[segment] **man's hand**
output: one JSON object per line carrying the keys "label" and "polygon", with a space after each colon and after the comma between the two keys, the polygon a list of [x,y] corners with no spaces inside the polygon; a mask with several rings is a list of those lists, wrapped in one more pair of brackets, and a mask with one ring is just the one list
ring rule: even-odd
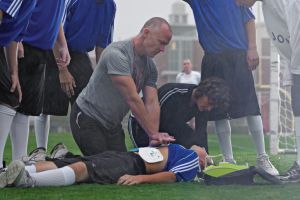
{"label": "man's hand", "polygon": [[126,174],[122,176],[121,176],[118,181],[117,184],[120,185],[133,185],[140,184],[142,183],[142,179],[141,176],[137,175],[130,175]]}
{"label": "man's hand", "polygon": [[256,49],[256,48],[252,49],[248,49],[247,54],[247,62],[250,70],[252,70],[252,71],[256,69],[259,64],[259,58],[258,53]]}
{"label": "man's hand", "polygon": [[19,102],[21,102],[22,98],[22,93],[20,84],[19,79],[19,78],[18,74],[12,74],[11,76],[11,80],[12,84],[11,87],[10,92],[12,92],[12,93],[16,91],[14,90],[17,90],[19,98]]}
{"label": "man's hand", "polygon": [[151,135],[150,136],[149,141],[149,145],[152,146],[158,146],[162,144],[169,144],[170,142],[174,142],[175,140],[175,138],[174,137],[169,135],[168,133],[162,132],[158,132],[158,133]]}
{"label": "man's hand", "polygon": [[75,80],[74,79],[70,72],[68,71],[67,67],[64,68],[59,70],[59,77],[62,90],[66,93],[69,98],[75,94],[74,89],[76,86]]}

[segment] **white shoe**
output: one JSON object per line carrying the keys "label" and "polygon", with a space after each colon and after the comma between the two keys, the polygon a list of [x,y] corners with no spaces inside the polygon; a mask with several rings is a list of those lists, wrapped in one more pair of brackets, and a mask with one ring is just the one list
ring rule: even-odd
{"label": "white shoe", "polygon": [[279,175],[279,172],[278,171],[273,165],[270,161],[268,156],[266,155],[262,155],[257,158],[257,167],[262,169],[268,173],[275,176]]}
{"label": "white shoe", "polygon": [[62,143],[59,143],[55,145],[51,151],[50,156],[50,158],[55,159],[53,158],[57,159],[60,159],[65,158],[65,157],[68,152],[68,150],[66,146]]}
{"label": "white shoe", "polygon": [[40,147],[35,149],[28,155],[30,156],[24,156],[22,159],[22,161],[26,164],[24,165],[28,165],[35,164],[37,162],[41,161],[45,161],[46,155],[46,149],[42,147]]}
{"label": "white shoe", "polygon": [[23,188],[27,188],[34,187],[35,183],[34,179],[32,178],[28,172],[28,171],[25,170],[25,165],[21,170],[18,176],[17,176],[12,184],[16,187]]}
{"label": "white shoe", "polygon": [[23,162],[18,160],[17,161],[13,161],[7,168],[6,170],[2,171],[2,173],[0,175],[0,188],[3,188],[9,185],[13,184],[13,183],[16,179],[22,170],[24,171],[25,170],[25,166]]}

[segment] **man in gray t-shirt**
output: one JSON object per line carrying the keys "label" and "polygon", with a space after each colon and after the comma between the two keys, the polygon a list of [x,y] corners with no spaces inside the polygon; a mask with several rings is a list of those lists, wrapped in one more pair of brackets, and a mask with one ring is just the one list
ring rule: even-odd
{"label": "man in gray t-shirt", "polygon": [[[137,36],[130,40],[122,41],[113,43],[106,48],[102,54],[98,64],[87,86],[81,93],[72,108],[70,119],[72,132],[75,140],[84,155],[91,155],[108,150],[126,151],[123,128],[121,126],[121,121],[130,109],[149,136],[150,140],[150,144],[155,145],[169,143],[175,139],[167,133],[158,133],[160,108],[158,101],[156,84],[157,78],[157,70],[152,58],[164,49],[171,39],[172,33],[170,26],[163,18],[155,17],[147,21]],[[143,91],[144,100],[143,102],[138,94]]]}

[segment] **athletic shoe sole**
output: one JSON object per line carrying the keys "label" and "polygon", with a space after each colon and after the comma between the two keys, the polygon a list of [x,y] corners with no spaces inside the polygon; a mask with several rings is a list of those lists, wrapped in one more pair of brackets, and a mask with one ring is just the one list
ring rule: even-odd
{"label": "athletic shoe sole", "polygon": [[22,171],[25,170],[23,162],[18,160],[19,161],[14,161],[8,166],[6,171],[0,174],[0,188],[3,188],[7,186],[7,185],[11,185]]}

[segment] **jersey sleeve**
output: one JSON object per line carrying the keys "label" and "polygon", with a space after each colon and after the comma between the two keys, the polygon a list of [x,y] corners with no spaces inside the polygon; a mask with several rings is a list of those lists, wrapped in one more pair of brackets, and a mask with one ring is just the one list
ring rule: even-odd
{"label": "jersey sleeve", "polygon": [[101,56],[101,67],[104,67],[104,65],[107,69],[107,73],[111,75],[123,75],[130,76],[131,74],[129,60],[119,49],[113,48],[109,48],[111,49],[107,49]]}
{"label": "jersey sleeve", "polygon": [[177,183],[178,182],[183,181],[192,181],[195,177],[197,173],[200,169],[199,163],[199,159],[196,153],[192,151],[187,155],[187,156],[177,161],[174,165],[170,170],[171,171],[175,174]]}
{"label": "jersey sleeve", "polygon": [[246,23],[251,20],[254,20],[255,18],[255,17],[252,12],[251,10],[252,9],[244,6],[240,6],[241,8],[243,22]]}
{"label": "jersey sleeve", "polygon": [[23,1],[24,0],[1,0],[0,3],[0,10],[1,10],[5,13],[9,15],[9,16],[14,18],[15,17],[16,17]]}

